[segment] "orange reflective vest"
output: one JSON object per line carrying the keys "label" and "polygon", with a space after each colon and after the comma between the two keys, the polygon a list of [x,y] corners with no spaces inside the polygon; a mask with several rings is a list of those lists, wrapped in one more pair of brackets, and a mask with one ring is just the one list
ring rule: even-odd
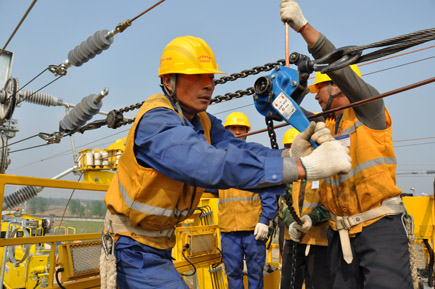
{"label": "orange reflective vest", "polygon": [[[197,187],[193,187],[172,179],[152,168],[147,168],[139,165],[134,154],[134,140],[136,128],[143,115],[152,109],[159,107],[167,108],[175,111],[172,104],[164,95],[156,94],[145,101],[137,115],[135,121],[129,131],[125,149],[119,160],[117,173],[113,178],[105,197],[105,202],[110,213],[126,216],[133,227],[143,229],[145,233],[140,235],[129,232],[123,232],[117,234],[128,236],[141,243],[155,248],[167,250],[172,248],[175,244],[175,236],[172,231],[176,225],[191,215],[198,204],[204,189]],[[200,112],[198,116],[204,129],[204,135],[208,143],[210,143],[210,136],[211,122],[206,112]],[[154,236],[165,230],[172,233],[168,236]]]}
{"label": "orange reflective vest", "polygon": [[259,194],[254,193],[247,191],[232,188],[225,190],[219,190],[219,204],[218,221],[220,232],[247,231],[253,231],[257,223],[258,223],[262,208]]}
{"label": "orange reflective vest", "polygon": [[[400,195],[401,191],[396,185],[395,171],[397,165],[392,140],[392,120],[386,108],[385,111],[387,128],[383,130],[374,130],[369,128],[359,121],[353,109],[349,108],[344,110],[342,118],[339,124],[337,132],[335,134],[336,121],[332,118],[326,119],[326,125],[334,136],[342,141],[349,148],[352,161],[352,169],[348,174],[342,175],[336,175],[321,181],[320,188],[321,203],[333,214],[337,216],[350,216],[364,212],[379,206],[383,200]],[[379,217],[354,226],[349,230],[349,234],[355,234],[361,232],[363,227],[371,224],[383,217]],[[331,227],[336,231],[336,223],[330,220]]]}
{"label": "orange reflective vest", "polygon": [[[312,182],[306,182],[305,188],[301,187],[302,180],[297,182],[293,182],[292,187],[292,200],[293,206],[296,212],[300,212],[299,217],[310,214],[314,209],[320,205],[319,189],[312,189]],[[300,243],[302,244],[306,244],[324,246],[328,246],[327,234],[327,230],[329,226],[328,222],[324,222],[318,225],[313,225],[303,236]],[[284,238],[287,240],[291,240],[288,227],[286,225],[285,228]],[[300,194],[304,194],[303,206],[299,209],[299,198]]]}

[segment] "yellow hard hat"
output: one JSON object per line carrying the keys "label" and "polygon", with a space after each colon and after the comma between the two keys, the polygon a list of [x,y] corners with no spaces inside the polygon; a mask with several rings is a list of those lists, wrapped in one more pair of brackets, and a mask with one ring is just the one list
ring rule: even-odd
{"label": "yellow hard hat", "polygon": [[203,39],[191,36],[184,36],[182,37],[177,37],[167,44],[162,53],[160,61],[160,65],[158,74],[159,78],[163,75],[176,73],[185,74],[226,74],[220,71],[213,52],[206,42]]}
{"label": "yellow hard hat", "polygon": [[300,132],[295,128],[290,128],[292,129],[287,130],[285,134],[284,135],[283,140],[283,144],[292,144],[295,138]]}
{"label": "yellow hard hat", "polygon": [[240,112],[234,112],[230,114],[229,114],[226,119],[224,125],[225,129],[228,126],[236,125],[248,127],[248,132],[251,128],[249,121],[246,115]]}
{"label": "yellow hard hat", "polygon": [[[317,84],[329,81],[331,81],[331,78],[326,74],[317,71],[315,75],[315,80],[313,84],[307,87],[309,88],[311,93],[317,93],[318,91]],[[353,64],[354,65],[350,65],[351,68],[361,79],[362,77],[361,73],[357,65]]]}

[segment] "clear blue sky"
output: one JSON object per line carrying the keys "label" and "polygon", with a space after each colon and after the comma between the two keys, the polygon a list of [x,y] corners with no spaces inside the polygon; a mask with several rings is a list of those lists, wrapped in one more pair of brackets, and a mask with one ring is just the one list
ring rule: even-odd
{"label": "clear blue sky", "polygon": [[[205,39],[214,51],[221,70],[230,74],[284,58],[284,26],[280,20],[278,0],[248,0],[226,1],[196,0],[167,0],[134,22],[131,27],[116,36],[110,48],[80,67],[70,67],[66,76],[42,90],[69,103],[78,103],[82,97],[100,92],[106,86],[109,91],[101,110],[108,111],[140,102],[160,91],[157,73],[161,51],[168,42],[177,36],[192,35]],[[91,1],[79,0],[71,1],[39,0],[7,47],[14,55],[12,74],[24,85],[49,65],[62,63],[67,57],[68,52],[96,31],[104,29],[113,30],[118,23],[134,17],[158,1],[139,0],[119,1]],[[408,1],[400,0],[369,1],[321,0],[299,1],[308,21],[332,40],[336,46],[363,45],[424,29],[435,27],[435,2],[431,0]],[[393,136],[398,165],[397,185],[406,193],[412,186],[417,194],[432,194],[434,175],[410,173],[435,170],[435,133],[433,115],[435,106],[434,83],[386,98],[385,103],[393,119]],[[433,58],[402,66],[407,63],[434,56],[435,48],[360,67],[364,77],[382,93],[433,77],[435,73]],[[70,139],[65,137],[60,144],[13,153],[7,173],[50,178],[73,166]],[[13,118],[19,120],[19,132],[11,143],[42,132],[51,133],[58,130],[58,124],[65,114],[64,107],[46,107],[25,102],[15,110]],[[2,15],[0,19],[0,48],[4,45],[32,1],[2,0],[0,4]],[[264,119],[254,108],[252,98],[248,96],[240,99],[210,106],[209,112],[222,119],[236,109],[248,115],[254,131],[265,128]],[[107,147],[118,138],[126,137],[128,126],[114,130],[106,128],[73,135],[77,149]],[[253,86],[259,75],[217,86],[214,95],[220,95]],[[305,43],[300,36],[290,30],[290,51],[308,54]],[[47,71],[25,89],[37,90],[55,78]],[[44,143],[40,138],[35,138],[10,147],[11,151]],[[301,105],[312,111],[320,111],[317,103],[310,94]],[[248,140],[270,145],[266,133],[251,136]],[[64,196],[70,193],[43,191],[40,196]],[[277,129],[278,140],[281,144],[286,127]],[[433,41],[402,52],[406,52],[434,45]],[[70,175],[64,178],[74,180],[79,176]],[[102,193],[91,198],[103,199]],[[93,120],[104,118],[96,115]],[[76,197],[87,197],[78,193]],[[403,141],[424,138],[423,140]]]}

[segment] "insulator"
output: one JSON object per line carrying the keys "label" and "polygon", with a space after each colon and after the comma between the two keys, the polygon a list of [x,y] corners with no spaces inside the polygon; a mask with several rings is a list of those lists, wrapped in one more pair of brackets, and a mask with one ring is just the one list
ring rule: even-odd
{"label": "insulator", "polygon": [[108,160],[109,154],[107,151],[103,151],[102,153],[101,151],[102,159],[102,165],[104,166],[108,166],[109,164]]}
{"label": "insulator", "polygon": [[4,197],[3,208],[3,210],[5,210],[12,207],[17,207],[17,206],[34,197],[40,192],[41,192],[43,188],[41,187],[30,186],[26,186],[26,187],[21,188],[16,191],[10,195]]}
{"label": "insulator", "polygon": [[93,154],[92,152],[88,152],[87,154],[86,152],[86,165],[88,166],[92,166],[94,165],[94,161]]}
{"label": "insulator", "polygon": [[24,101],[41,105],[46,106],[58,106],[62,105],[63,101],[63,99],[59,98],[57,98],[49,94],[40,92],[35,92],[31,90],[22,90],[24,91],[20,91],[20,98]]}
{"label": "insulator", "polygon": [[95,33],[73,49],[68,53],[68,60],[72,65],[76,66],[80,66],[84,63],[91,59],[104,50],[108,49],[113,42],[114,41],[113,37],[107,37],[109,30],[100,30]]}
{"label": "insulator", "polygon": [[101,153],[99,152],[94,152],[94,162],[95,166],[101,166]]}
{"label": "insulator", "polygon": [[93,94],[86,97],[82,98],[81,102],[76,105],[64,118],[60,123],[60,131],[71,131],[82,126],[96,114],[98,113],[102,105],[101,96]]}

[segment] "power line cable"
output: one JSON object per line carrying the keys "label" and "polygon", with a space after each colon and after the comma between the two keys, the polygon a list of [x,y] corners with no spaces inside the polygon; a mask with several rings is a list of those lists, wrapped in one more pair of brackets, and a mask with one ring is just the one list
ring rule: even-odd
{"label": "power line cable", "polygon": [[[370,73],[367,73],[363,74],[363,76],[377,73],[382,72],[386,70],[397,68],[403,66],[412,64],[421,61],[427,60],[435,57],[435,55],[431,57],[422,59],[395,66],[385,69],[378,70]],[[432,46],[424,48],[415,51],[402,54],[402,56],[408,54],[418,52],[427,49],[435,47],[435,46]],[[54,80],[49,83],[37,91],[33,92],[34,93],[28,96],[30,96],[39,91],[60,78],[63,76],[59,76]],[[22,149],[13,151],[9,153],[16,152],[26,150],[39,147],[43,145],[38,145],[40,146],[36,146]],[[248,133],[247,135],[249,135],[264,132],[268,130],[264,129],[257,132],[256,131]],[[333,111],[329,111],[327,112],[322,112],[316,115],[316,116],[320,116],[331,112]],[[235,109],[232,109],[228,110],[216,113],[214,114],[219,114],[230,111],[234,110]],[[240,108],[247,107],[254,105],[255,104],[251,104],[243,106],[236,108],[236,109]],[[274,128],[279,128],[283,126],[290,125],[288,124],[282,124],[284,125],[279,125]],[[391,57],[386,58],[390,59],[394,57],[395,56]],[[352,106],[356,106],[355,102]],[[377,61],[382,61],[382,59],[381,59]],[[71,135],[73,133],[71,133],[67,135]],[[21,100],[24,101],[25,99]],[[340,109],[342,108],[337,108]],[[17,141],[20,142],[22,141]]]}
{"label": "power line cable", "polygon": [[6,48],[14,36],[16,32],[17,32],[21,25],[24,21],[27,16],[30,12],[37,1],[38,0],[34,0],[29,7],[22,18],[17,26],[14,30],[13,32],[7,41],[4,46],[0,51],[0,56],[2,53]]}
{"label": "power line cable", "polygon": [[[433,56],[431,57],[425,58],[410,62],[405,63],[400,65],[394,66],[388,68],[382,69],[367,73],[362,74],[362,76],[365,76],[374,74],[386,71],[387,70],[393,69],[404,66],[416,63],[417,62],[428,60],[432,58],[435,58],[435,56]],[[243,108],[247,107],[252,106],[255,104],[253,103],[247,105],[238,107],[215,113],[213,114],[216,115],[221,114],[227,112],[228,112],[239,109],[239,108]],[[213,104],[217,104],[219,103],[215,103]],[[435,46],[431,46],[434,47],[435,47]],[[211,105],[213,105],[212,103]]]}

